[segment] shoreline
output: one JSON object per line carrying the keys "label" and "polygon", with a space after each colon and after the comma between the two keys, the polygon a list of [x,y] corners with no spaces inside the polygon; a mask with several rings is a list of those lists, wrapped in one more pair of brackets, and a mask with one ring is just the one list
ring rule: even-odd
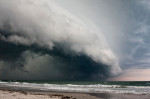
{"label": "shoreline", "polygon": [[43,91],[32,89],[27,89],[7,87],[1,87],[0,85],[0,99],[150,99],[150,95],[142,94],[132,94],[116,93],[90,93],[74,92],[69,92],[53,91]]}

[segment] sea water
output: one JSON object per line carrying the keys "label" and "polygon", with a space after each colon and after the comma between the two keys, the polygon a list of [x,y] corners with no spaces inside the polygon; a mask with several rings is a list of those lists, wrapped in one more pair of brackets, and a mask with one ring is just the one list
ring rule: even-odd
{"label": "sea water", "polygon": [[126,82],[122,81],[104,82],[60,82],[42,81],[0,81],[0,86],[3,87],[11,88],[26,89],[30,89],[42,91],[55,91],[70,92],[74,92],[97,93],[122,93],[139,94],[149,94],[150,96],[150,81],[142,81],[144,82],[133,81],[129,82],[125,81]]}

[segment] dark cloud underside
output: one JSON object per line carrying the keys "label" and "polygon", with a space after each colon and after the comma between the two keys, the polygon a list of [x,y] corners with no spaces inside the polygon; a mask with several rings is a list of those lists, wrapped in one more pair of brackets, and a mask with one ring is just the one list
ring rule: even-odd
{"label": "dark cloud underside", "polygon": [[[14,77],[11,78],[11,77],[8,72],[0,71],[1,72],[0,79],[25,79],[36,80],[40,79],[43,80],[104,80],[110,74],[106,71],[109,71],[107,66],[103,64],[99,64],[95,62],[88,57],[82,54],[77,55],[73,54],[66,53],[58,46],[52,49],[54,50],[49,50],[45,48],[41,48],[37,46],[33,45],[29,46],[18,45],[7,42],[1,40],[0,43],[1,48],[0,49],[0,60],[7,63],[8,64],[10,64],[4,68],[11,68],[10,72],[17,69],[18,72],[21,72],[21,75],[19,75],[13,78]],[[51,62],[45,62],[46,67],[44,66],[37,67],[43,69],[43,70],[40,76],[37,71],[33,76],[32,74],[32,70],[26,71],[25,68],[27,60],[25,59],[28,57],[22,57],[22,55],[25,51],[29,51],[32,53],[36,54],[40,54],[40,56],[45,56],[46,54],[49,56],[53,57],[53,59],[57,60],[55,64],[51,64]],[[53,75],[54,74],[42,68],[47,68],[52,69],[50,68],[55,67],[57,73],[57,71],[63,73],[63,77],[55,76],[51,78],[49,78],[49,75]],[[27,74],[31,74],[30,77],[26,77],[24,78],[23,74],[25,75]],[[34,58],[38,58],[36,57],[32,57],[34,61]],[[38,65],[38,63],[34,63],[37,65]],[[47,76],[44,75],[46,74]],[[6,76],[3,75],[8,75]]]}

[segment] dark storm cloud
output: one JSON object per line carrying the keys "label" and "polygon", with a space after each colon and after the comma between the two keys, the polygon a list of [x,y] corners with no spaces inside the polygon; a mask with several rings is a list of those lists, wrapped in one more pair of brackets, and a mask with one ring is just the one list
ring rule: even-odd
{"label": "dark storm cloud", "polygon": [[[71,54],[65,53],[62,49],[57,46],[52,49],[54,50],[49,50],[45,48],[40,48],[36,46],[27,46],[17,45],[10,43],[2,41],[1,41],[0,45],[1,47],[0,51],[1,65],[0,75],[2,75],[0,79],[27,79],[31,80],[33,79],[38,80],[36,79],[47,80],[47,79],[54,80],[103,80],[107,77],[109,76],[109,67],[103,64],[99,64],[95,62],[88,57],[82,54],[78,55]],[[36,66],[36,68],[33,68],[27,69],[31,66]],[[39,63],[39,61],[43,61],[43,64]],[[32,63],[28,62],[32,60]],[[8,76],[3,76],[3,75],[7,75]],[[38,69],[38,71],[35,70]]]}
{"label": "dark storm cloud", "polygon": [[[98,33],[88,27],[78,19],[60,7],[51,0],[44,0],[46,1],[38,0],[37,1],[31,0],[28,1],[24,0],[16,0],[12,1],[6,0],[1,0],[0,3],[0,64],[0,78],[5,79],[40,79],[47,80],[45,79],[54,80],[88,80],[92,79],[101,80],[107,77],[116,75],[121,72],[118,62],[116,57],[109,47],[101,33]],[[7,75],[8,76],[2,76]]]}

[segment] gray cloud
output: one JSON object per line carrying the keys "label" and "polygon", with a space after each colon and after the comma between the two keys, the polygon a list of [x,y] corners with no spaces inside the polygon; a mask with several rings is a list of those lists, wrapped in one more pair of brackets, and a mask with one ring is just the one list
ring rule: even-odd
{"label": "gray cloud", "polygon": [[[72,74],[75,78],[75,79],[86,78],[86,76],[90,76],[90,78],[94,78],[94,75],[99,75],[100,78],[105,75],[106,76],[112,76],[116,75],[121,72],[117,58],[111,50],[108,45],[102,33],[98,33],[89,27],[80,20],[62,8],[51,0],[27,0],[29,1],[23,0],[12,0],[14,1],[6,0],[0,0],[0,40],[2,48],[1,50],[5,53],[1,53],[1,67],[4,67],[4,65],[8,65],[11,70],[11,66],[8,64],[11,63],[15,60],[18,64],[19,61],[22,65],[23,63],[22,69],[26,71],[24,78],[28,77],[31,72],[35,75],[50,75],[47,79],[53,79],[54,76],[59,79],[64,78],[64,79],[69,72],[65,74],[65,72],[70,64],[65,60],[71,61],[70,58],[73,57],[74,67],[68,70],[72,70],[76,71]],[[30,56],[26,51],[27,51],[33,51]],[[94,68],[92,64],[88,65],[88,61],[89,62],[93,62]],[[88,71],[88,68],[94,69],[92,71]],[[49,63],[52,67],[47,66]],[[37,65],[37,69],[33,67]],[[97,67],[99,71],[95,71]],[[23,57],[27,54],[26,58]],[[42,55],[38,54],[42,52]],[[61,65],[65,67],[61,68]],[[77,64],[77,68],[74,68]],[[79,74],[75,73],[79,71]],[[15,78],[15,76],[9,78]],[[29,74],[26,73],[29,71]],[[37,73],[40,71],[40,73],[38,74]],[[59,48],[56,50],[55,48]],[[22,60],[18,59],[22,58]],[[87,62],[84,64],[83,62]],[[44,66],[44,68],[40,66]],[[66,70],[62,70],[65,68]],[[88,66],[81,66],[86,65]],[[42,77],[43,76],[37,76]]]}
{"label": "gray cloud", "polygon": [[[149,56],[147,56],[149,53],[150,48],[149,45],[150,39],[149,41],[150,32],[149,34],[150,27],[149,23],[150,25],[149,16],[150,16],[149,5],[150,4],[149,0],[145,0],[139,1],[135,0],[134,3],[134,8],[132,8],[134,17],[134,20],[132,19],[133,22],[129,33],[127,33],[127,38],[125,39],[129,39],[126,41],[125,50],[126,50],[125,53],[127,55],[124,55],[124,67],[127,68],[149,68]],[[126,47],[127,46],[129,47]]]}

